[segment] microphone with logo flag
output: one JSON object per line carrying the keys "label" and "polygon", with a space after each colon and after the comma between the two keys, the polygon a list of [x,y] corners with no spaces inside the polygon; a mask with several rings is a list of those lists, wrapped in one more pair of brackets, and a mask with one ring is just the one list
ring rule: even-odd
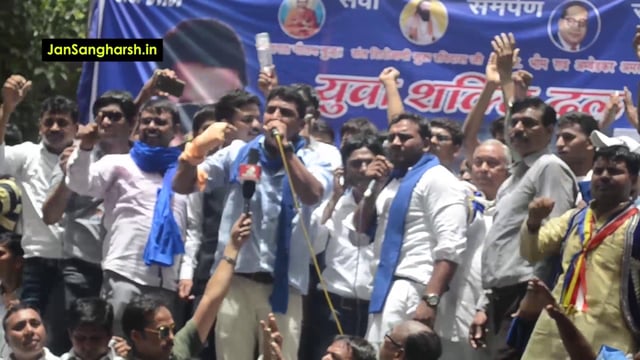
{"label": "microphone with logo flag", "polygon": [[259,153],[258,149],[250,149],[248,155],[248,163],[239,165],[238,176],[242,184],[242,192],[244,200],[244,212],[249,214],[251,199],[255,193],[256,183],[260,180],[261,174],[261,168],[259,164]]}

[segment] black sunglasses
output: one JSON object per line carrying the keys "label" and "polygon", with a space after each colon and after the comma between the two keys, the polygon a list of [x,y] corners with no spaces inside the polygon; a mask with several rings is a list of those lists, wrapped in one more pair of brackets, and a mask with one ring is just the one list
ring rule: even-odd
{"label": "black sunglasses", "polygon": [[153,329],[145,328],[145,331],[158,334],[158,339],[163,340],[167,339],[173,334],[175,334],[174,329],[175,331],[175,324],[169,324],[171,325],[166,325],[160,326],[156,329]]}

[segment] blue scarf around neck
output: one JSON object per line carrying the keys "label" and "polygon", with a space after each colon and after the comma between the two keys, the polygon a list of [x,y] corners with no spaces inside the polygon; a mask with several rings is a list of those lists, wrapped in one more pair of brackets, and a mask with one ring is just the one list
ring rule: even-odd
{"label": "blue scarf around neck", "polygon": [[[289,270],[289,255],[292,230],[292,221],[295,215],[294,202],[293,194],[290,187],[286,173],[282,181],[282,197],[280,206],[281,210],[279,215],[277,235],[277,245],[273,276],[274,280],[273,290],[269,299],[273,312],[285,314],[288,308],[289,280],[288,274]],[[257,149],[259,152],[260,165],[268,171],[274,173],[280,171],[283,167],[283,163],[279,153],[274,157],[270,157],[265,148],[262,141],[265,135],[261,135],[241,148],[231,169],[230,183],[239,183],[238,174],[240,165],[247,162],[249,150],[253,148]],[[305,141],[301,136],[296,141],[292,142],[295,154],[307,145]]]}
{"label": "blue scarf around neck", "polygon": [[143,256],[144,261],[147,266],[156,265],[170,267],[174,265],[174,256],[185,252],[181,231],[175,219],[171,205],[173,197],[172,182],[176,172],[177,162],[182,150],[177,147],[152,147],[139,141],[135,141],[130,151],[131,158],[141,171],[149,173],[157,173],[163,175],[163,185],[158,191],[150,232]]}
{"label": "blue scarf around neck", "polygon": [[381,251],[379,264],[375,275],[374,282],[369,309],[369,313],[380,313],[384,306],[393,281],[393,276],[398,263],[403,242],[405,230],[405,222],[413,190],[418,182],[422,177],[424,173],[433,167],[439,165],[439,161],[437,157],[431,154],[427,153],[406,173],[395,169],[391,174],[391,178],[402,178],[397,192],[391,204]]}

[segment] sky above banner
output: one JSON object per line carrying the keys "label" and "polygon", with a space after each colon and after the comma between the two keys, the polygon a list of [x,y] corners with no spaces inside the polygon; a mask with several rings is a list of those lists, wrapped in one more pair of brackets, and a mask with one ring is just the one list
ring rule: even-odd
{"label": "sky above banner", "polygon": [[[84,114],[88,114],[89,92],[92,98],[110,89],[125,89],[135,94],[157,66],[173,68],[188,84],[183,98],[179,99],[186,114],[191,114],[198,104],[213,102],[227,90],[243,86],[257,94],[258,62],[255,47],[255,34],[267,31],[271,37],[273,57],[281,84],[306,82],[315,86],[321,99],[323,117],[336,127],[351,117],[367,116],[380,127],[385,127],[386,98],[377,76],[386,66],[394,66],[401,71],[401,91],[406,110],[432,117],[446,117],[463,120],[475,102],[484,84],[484,69],[491,50],[491,38],[502,32],[514,32],[520,50],[519,68],[531,72],[535,78],[529,93],[545,98],[558,112],[585,111],[600,119],[612,93],[626,86],[636,95],[640,64],[631,43],[640,14],[640,4],[622,0],[537,1],[533,0],[402,1],[393,0],[102,0],[95,3],[91,37],[108,38],[165,38],[165,58],[161,64],[139,62],[86,64],[79,90],[81,107]],[[487,113],[487,123],[502,114],[501,94],[496,92]],[[614,127],[629,127],[621,108]]]}

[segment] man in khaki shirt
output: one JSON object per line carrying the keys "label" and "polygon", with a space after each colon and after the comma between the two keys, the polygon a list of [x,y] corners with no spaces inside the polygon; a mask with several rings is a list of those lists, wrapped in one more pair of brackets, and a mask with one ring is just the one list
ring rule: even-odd
{"label": "man in khaki shirt", "polygon": [[[604,344],[632,354],[638,349],[633,334],[625,320],[622,292],[623,255],[630,236],[639,219],[638,210],[631,200],[631,190],[636,186],[640,164],[640,156],[630,151],[626,145],[600,148],[596,151],[591,187],[593,200],[586,209],[570,210],[542,226],[542,221],[551,213],[555,202],[549,198],[537,198],[530,204],[528,217],[521,229],[520,253],[522,257],[533,263],[553,255],[562,255],[562,272],[553,290],[554,297],[589,343],[596,353]],[[553,320],[543,311],[537,322],[522,359],[565,359],[567,355]]]}

